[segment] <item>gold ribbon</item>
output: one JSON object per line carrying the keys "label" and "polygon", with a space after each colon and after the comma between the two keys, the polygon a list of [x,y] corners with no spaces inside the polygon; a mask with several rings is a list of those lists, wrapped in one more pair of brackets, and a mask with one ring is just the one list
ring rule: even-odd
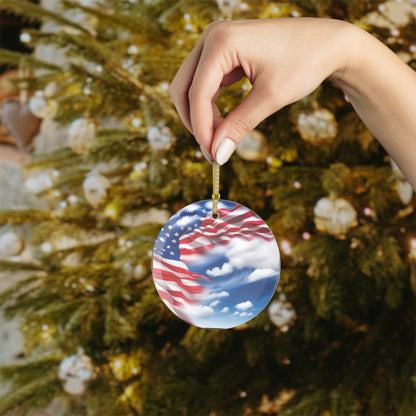
{"label": "gold ribbon", "polygon": [[213,189],[212,198],[213,202],[212,209],[212,216],[213,218],[217,218],[219,217],[218,210],[218,202],[220,198],[219,190],[220,176],[220,166],[215,162],[214,161],[212,170],[213,174]]}

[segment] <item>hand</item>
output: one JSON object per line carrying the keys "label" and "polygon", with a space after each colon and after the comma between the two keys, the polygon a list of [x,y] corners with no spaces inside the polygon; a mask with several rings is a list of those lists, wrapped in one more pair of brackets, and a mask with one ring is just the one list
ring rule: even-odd
{"label": "hand", "polygon": [[[226,162],[245,135],[264,119],[281,108],[308,95],[328,76],[342,88],[360,117],[394,160],[413,187],[416,188],[416,73],[383,44],[366,32],[351,24],[337,20],[309,18],[280,19],[219,22],[208,25],[195,47],[182,64],[170,86],[170,93],[179,115],[185,125],[194,135],[205,155],[210,161],[215,160],[221,165]],[[251,92],[224,120],[215,102],[221,93],[222,88],[232,84],[246,76],[252,84]]]}
{"label": "hand", "polygon": [[[194,136],[209,159],[214,159],[221,165],[225,163],[245,135],[264,119],[284,106],[300,99],[310,93],[326,78],[341,68],[344,61],[343,50],[340,43],[343,38],[343,34],[350,25],[337,20],[301,18],[287,19],[217,22],[209,25],[194,48],[183,63],[170,86],[171,97],[183,122]],[[252,84],[252,89],[245,99],[223,120],[215,103],[223,88],[236,82],[246,76]]]}

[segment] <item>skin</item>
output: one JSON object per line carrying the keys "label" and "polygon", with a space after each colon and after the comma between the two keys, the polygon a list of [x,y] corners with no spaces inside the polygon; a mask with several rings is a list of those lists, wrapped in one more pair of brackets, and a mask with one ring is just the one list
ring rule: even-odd
{"label": "skin", "polygon": [[[224,164],[224,152],[218,151],[220,144],[225,138],[229,138],[226,159],[244,137],[263,120],[283,107],[305,97],[314,90],[328,77],[342,88],[359,116],[397,164],[412,186],[416,190],[416,73],[384,45],[368,33],[349,23],[331,19],[301,18],[289,18],[224,22],[217,22],[209,24],[194,48],[184,61],[168,89],[173,102],[182,121],[195,137],[209,160],[219,160]],[[234,83],[246,76],[252,84],[251,92],[226,118],[222,118],[215,102],[221,93],[222,88]]]}

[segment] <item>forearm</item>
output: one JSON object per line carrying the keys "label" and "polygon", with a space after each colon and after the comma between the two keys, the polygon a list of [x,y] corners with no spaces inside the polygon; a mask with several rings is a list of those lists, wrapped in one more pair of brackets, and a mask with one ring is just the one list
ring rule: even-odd
{"label": "forearm", "polygon": [[341,70],[333,74],[331,78],[342,88],[360,117],[374,135],[398,165],[411,184],[416,190],[416,73],[385,46],[367,33],[357,28],[352,27],[347,43],[344,63]]}

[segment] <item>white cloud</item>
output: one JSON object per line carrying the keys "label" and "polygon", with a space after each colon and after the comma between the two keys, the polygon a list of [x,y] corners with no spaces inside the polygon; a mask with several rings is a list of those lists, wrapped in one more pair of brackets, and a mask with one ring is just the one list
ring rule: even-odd
{"label": "white cloud", "polygon": [[251,312],[245,312],[245,311],[241,313],[240,316],[251,316],[254,314]]}
{"label": "white cloud", "polygon": [[198,210],[199,208],[200,210],[200,204],[198,202],[194,202],[196,203],[193,203],[187,206],[186,209],[189,212],[193,212]]}
{"label": "white cloud", "polygon": [[195,217],[189,216],[184,216],[180,218],[179,218],[176,223],[179,226],[185,226],[189,224],[190,223],[195,220]]}
{"label": "white cloud", "polygon": [[205,296],[205,299],[212,299],[217,298],[228,297],[230,295],[229,292],[225,291],[220,291],[222,292],[212,292]]}
{"label": "white cloud", "polygon": [[225,291],[223,291],[216,294],[216,295],[220,297],[225,297],[229,296],[229,292]]}
{"label": "white cloud", "polygon": [[214,309],[210,306],[203,305],[191,306],[190,305],[186,307],[186,313],[191,316],[202,317],[210,316],[214,314],[215,313]]}
{"label": "white cloud", "polygon": [[[223,265],[222,268],[226,267],[226,271],[230,267],[241,269],[247,267],[256,268],[260,267],[264,269],[268,268],[271,269],[280,270],[280,258],[278,249],[275,241],[267,241],[260,239],[248,240],[238,237],[233,237],[229,244],[225,245],[219,245],[211,250],[210,253],[213,257],[220,255],[227,258],[228,262]],[[214,268],[209,271],[220,272],[221,268]]]}
{"label": "white cloud", "polygon": [[226,252],[223,254],[228,257],[230,264],[237,268],[252,267],[258,268],[260,265],[262,268],[279,269],[280,261],[277,245],[275,241],[266,241],[261,239],[251,240],[247,240],[240,238],[234,238],[226,247]]}
{"label": "white cloud", "polygon": [[225,313],[229,311],[229,307],[225,307],[221,310],[221,312]]}
{"label": "white cloud", "polygon": [[267,278],[274,276],[275,276],[279,273],[277,271],[271,268],[260,268],[262,269],[257,269],[252,272],[248,277],[248,282],[252,282]]}
{"label": "white cloud", "polygon": [[[212,200],[208,200],[204,205],[204,207],[208,209],[212,209]],[[226,207],[226,205],[220,200],[218,203],[218,208],[221,209],[227,208]],[[201,202],[196,203],[198,204]]]}
{"label": "white cloud", "polygon": [[232,272],[234,268],[231,263],[224,263],[222,267],[214,267],[213,269],[207,270],[207,274],[211,276],[220,276],[228,274]]}
{"label": "white cloud", "polygon": [[219,300],[216,300],[214,301],[208,306],[213,307],[214,307],[218,305],[220,302]]}
{"label": "white cloud", "polygon": [[252,302],[248,300],[247,301],[239,303],[236,305],[235,306],[238,310],[243,311],[245,311],[253,306]]}

